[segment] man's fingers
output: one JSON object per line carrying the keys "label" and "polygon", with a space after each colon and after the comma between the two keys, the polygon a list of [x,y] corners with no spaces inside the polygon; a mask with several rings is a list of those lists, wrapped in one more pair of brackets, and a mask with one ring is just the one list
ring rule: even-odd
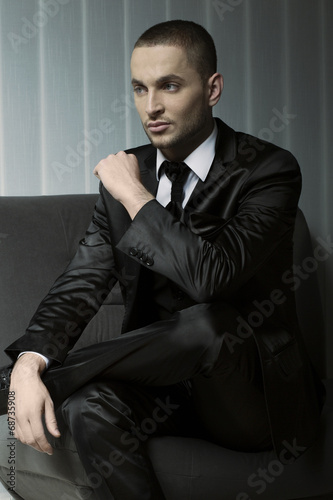
{"label": "man's fingers", "polygon": [[26,444],[41,452],[52,454],[53,450],[45,434],[43,416],[45,416],[45,423],[48,431],[55,437],[59,437],[60,434],[58,430],[51,397],[40,377],[40,373],[44,369],[45,361],[35,354],[24,354],[16,363],[12,372],[10,389],[16,395],[15,404],[15,436],[24,444]]}
{"label": "man's fingers", "polygon": [[57,422],[54,411],[54,407],[52,401],[50,400],[45,402],[45,423],[47,428],[51,435],[52,435],[57,438],[60,437],[60,432],[58,428]]}
{"label": "man's fingers", "polygon": [[45,436],[44,431],[42,424],[38,420],[30,422],[28,419],[26,422],[17,428],[16,432],[16,436],[19,441],[23,444],[29,445],[38,451],[50,454],[52,454],[52,447],[48,442]]}
{"label": "man's fingers", "polygon": [[14,436],[17,440],[21,441],[22,432],[20,427],[18,423],[16,421],[15,424]]}
{"label": "man's fingers", "polygon": [[[42,420],[37,418],[38,419],[26,420],[23,424],[21,421],[21,425],[17,425],[15,432],[15,437],[23,444],[28,445],[40,452],[46,453],[52,456],[53,450],[45,435]],[[55,436],[59,438],[59,435]]]}
{"label": "man's fingers", "polygon": [[42,419],[35,416],[30,422],[32,436],[31,441],[26,443],[34,448],[48,454],[52,456],[53,450],[49,442],[48,442],[44,432],[44,428],[42,423]]}

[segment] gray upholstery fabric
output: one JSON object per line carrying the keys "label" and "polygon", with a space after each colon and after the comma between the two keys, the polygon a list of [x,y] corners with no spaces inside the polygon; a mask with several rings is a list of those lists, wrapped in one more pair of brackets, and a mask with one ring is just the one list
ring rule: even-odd
{"label": "gray upholstery fabric", "polygon": [[2,350],[14,340],[23,334],[28,323],[43,297],[48,291],[55,280],[69,262],[75,252],[77,245],[90,221],[97,195],[63,195],[65,196],[35,197],[0,197],[0,277],[0,302],[1,336],[0,362],[1,366],[8,363],[8,358]]}
{"label": "gray upholstery fabric", "polygon": [[[57,446],[62,447],[54,449],[54,454],[50,456],[41,453],[16,441],[8,434],[8,428],[6,416],[1,416],[0,421],[0,474],[3,482],[8,489],[15,484],[15,492],[26,500],[43,500],[50,499],[67,500],[76,498],[82,500],[89,498],[93,500],[92,490],[88,485],[88,480],[76,452],[75,446],[68,434],[62,437]],[[15,460],[15,474],[10,476],[10,457]],[[16,443],[11,447],[15,454],[10,454],[8,443]]]}
{"label": "gray upholstery fabric", "polygon": [[[148,448],[154,467],[168,500],[251,500],[258,498],[262,500],[333,499],[333,476],[331,472],[333,461],[333,381],[328,381],[328,398],[323,416],[320,436],[315,446],[292,464],[284,467],[272,453],[240,453],[225,449],[203,440],[174,437],[149,438]],[[68,263],[90,219],[96,195],[69,195],[61,196],[22,198],[0,197],[0,226],[1,230],[0,251],[0,285],[1,351],[13,340],[22,334],[31,316],[53,281]],[[15,441],[15,486],[18,497],[27,500],[94,500],[93,485],[98,478],[87,478],[78,458],[75,447],[70,435],[64,432],[61,439],[56,443],[53,457],[41,454]],[[312,359],[317,369],[324,376],[324,346],[322,330],[322,313],[315,272],[300,284],[297,290],[298,311],[307,346]],[[312,255],[311,241],[304,218],[300,212],[295,233],[295,262],[301,265],[308,256]],[[119,334],[123,310],[118,291],[111,293],[93,321],[98,322],[103,314],[111,314],[114,322],[112,335]],[[7,432],[6,416],[0,418],[0,476],[3,482],[7,482],[10,464],[8,463],[11,439]],[[76,348],[106,339],[104,331],[94,338],[88,338],[83,334]],[[0,352],[0,365],[8,363],[6,356]]]}

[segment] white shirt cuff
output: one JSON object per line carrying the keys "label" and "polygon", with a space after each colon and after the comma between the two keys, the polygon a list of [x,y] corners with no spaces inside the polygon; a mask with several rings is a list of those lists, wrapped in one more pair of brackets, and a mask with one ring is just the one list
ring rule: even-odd
{"label": "white shirt cuff", "polygon": [[24,351],[19,354],[17,359],[24,354],[28,353],[32,353],[38,355],[45,361],[46,365],[45,369],[49,369],[48,368],[50,364],[50,360],[48,358],[41,354],[33,351]]}

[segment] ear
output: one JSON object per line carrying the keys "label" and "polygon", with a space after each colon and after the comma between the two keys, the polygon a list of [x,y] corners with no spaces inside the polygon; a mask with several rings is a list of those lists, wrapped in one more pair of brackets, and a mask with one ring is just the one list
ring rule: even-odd
{"label": "ear", "polygon": [[209,104],[211,107],[215,106],[218,102],[221,96],[224,84],[223,77],[220,73],[215,73],[210,77],[208,81],[209,97]]}

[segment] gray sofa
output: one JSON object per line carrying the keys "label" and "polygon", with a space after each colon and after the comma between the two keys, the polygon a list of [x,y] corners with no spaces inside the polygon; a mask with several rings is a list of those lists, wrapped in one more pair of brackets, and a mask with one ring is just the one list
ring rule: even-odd
{"label": "gray sofa", "polygon": [[[322,418],[321,428],[317,443],[294,463],[284,466],[272,452],[258,453],[241,453],[222,448],[204,440],[175,437],[149,437],[147,444],[151,459],[167,500],[252,500],[333,499],[333,381],[326,380],[327,398]],[[0,197],[0,306],[1,332],[0,367],[10,362],[2,351],[8,344],[21,335],[40,301],[69,261],[88,224],[97,195],[67,195],[63,196],[31,197]],[[6,416],[0,418],[0,472],[2,481],[7,489],[13,487],[10,494],[15,498],[22,498],[26,500],[47,500],[94,499],[93,480],[87,478],[79,461],[71,436],[66,431],[55,445],[55,451],[52,457],[37,452],[12,440],[7,431]],[[299,317],[306,342],[314,364],[321,376],[325,379],[323,321],[316,272],[307,272],[307,278],[295,283]],[[309,262],[314,263],[311,241],[303,215],[299,211],[295,232],[295,263],[309,270]],[[123,308],[119,293],[113,291],[106,300],[112,304],[114,325],[113,335],[119,334]],[[83,335],[77,347],[104,340],[101,338],[87,338]],[[293,455],[299,455],[296,448]],[[103,314],[103,307],[98,314]]]}

